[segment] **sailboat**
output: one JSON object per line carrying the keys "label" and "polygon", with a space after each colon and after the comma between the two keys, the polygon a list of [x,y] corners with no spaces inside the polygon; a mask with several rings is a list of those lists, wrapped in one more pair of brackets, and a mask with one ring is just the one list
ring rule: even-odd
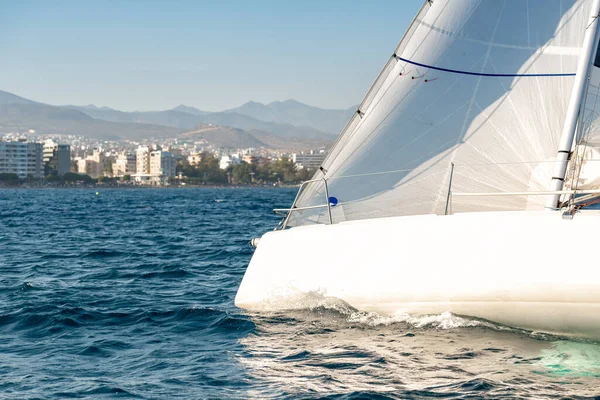
{"label": "sailboat", "polygon": [[600,246],[600,211],[590,206],[600,200],[600,130],[597,123],[600,109],[600,64],[598,19],[600,0],[426,0],[356,112],[334,144],[313,179],[302,184],[290,209],[276,210],[285,216],[278,228],[253,241],[257,246],[234,301],[238,307],[252,310],[300,308],[304,297],[317,295],[340,300],[357,309],[388,315],[403,313],[414,315],[450,312],[520,328],[600,340],[600,262],[595,252]]}

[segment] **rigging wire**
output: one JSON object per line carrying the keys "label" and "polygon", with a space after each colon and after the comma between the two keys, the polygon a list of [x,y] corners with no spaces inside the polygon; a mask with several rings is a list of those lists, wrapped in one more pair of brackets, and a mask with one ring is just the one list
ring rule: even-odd
{"label": "rigging wire", "polygon": [[[388,91],[392,90],[397,83],[399,77],[405,76],[406,66],[412,62],[411,60],[404,65],[398,65],[388,61],[385,69],[388,69],[387,73],[381,75],[378,80],[374,84],[375,91],[369,91],[365,99],[365,103],[361,104],[358,113],[360,118],[353,118],[348,125],[349,130],[344,130],[336,142],[335,147],[340,144],[347,144],[350,140],[361,143],[367,140],[376,132],[383,122],[388,119],[402,102],[402,100],[391,109],[383,112],[382,119],[376,127],[369,132],[358,132],[364,127],[364,112],[379,106],[382,101],[388,96]],[[406,172],[435,169],[435,167],[394,170],[360,174],[350,175],[335,176],[329,179],[345,178],[363,176],[368,176],[401,172]],[[495,77],[516,77],[516,81],[523,77],[546,76],[571,76],[575,74],[486,74]],[[556,160],[550,161],[545,160],[541,161],[529,161],[505,163],[488,163],[470,164],[473,165],[494,165],[546,163],[550,162],[554,163]],[[335,160],[340,154],[339,147],[332,158],[328,157],[324,162],[329,161],[331,167],[331,160]],[[469,71],[448,70],[444,72],[454,72],[461,73],[465,75],[475,75],[478,73],[469,73]],[[397,48],[407,47],[403,40],[401,41]],[[411,41],[414,31],[407,37],[406,41]],[[416,29],[422,24],[421,20],[417,19]],[[358,150],[356,149],[346,156],[349,158]],[[399,68],[403,72],[399,74],[394,74],[394,70],[398,71]],[[415,89],[417,85],[415,87],[408,89],[408,95]],[[339,167],[344,165],[346,161],[342,160],[338,165]],[[425,82],[437,80],[438,78],[432,79],[424,79]],[[428,31],[424,40],[428,38],[432,31]],[[396,61],[404,61],[395,54]],[[420,70],[416,69],[417,76]],[[465,23],[471,18],[466,18]],[[435,69],[440,67],[430,66]],[[431,67],[424,64],[423,67]],[[418,77],[422,78],[426,73]],[[360,136],[355,133],[362,133]],[[426,2],[432,4],[429,0]],[[591,160],[595,162],[600,160]],[[538,57],[542,57],[541,53]],[[388,81],[388,85],[384,84]],[[365,134],[364,137],[359,137]]]}
{"label": "rigging wire", "polygon": [[[588,143],[592,130],[594,120],[593,120],[600,93],[600,86],[593,86],[589,83],[584,102],[583,112],[581,116],[581,122],[583,125],[582,129],[585,128],[585,133],[580,138],[574,154],[574,159],[572,183],[572,187],[576,190],[578,189],[584,162],[588,162],[585,159],[585,153],[588,147]],[[585,119],[585,114],[588,109],[585,104],[590,93],[589,88],[590,86],[596,88],[596,92],[593,105],[589,111],[591,115],[589,117],[589,126]],[[573,195],[570,200],[571,204],[575,200]],[[582,153],[580,162],[579,157],[580,153]],[[583,144],[583,149],[580,148]]]}

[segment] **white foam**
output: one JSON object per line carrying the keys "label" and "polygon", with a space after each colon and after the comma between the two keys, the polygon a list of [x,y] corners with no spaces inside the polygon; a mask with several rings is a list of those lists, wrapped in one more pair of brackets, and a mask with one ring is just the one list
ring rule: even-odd
{"label": "white foam", "polygon": [[400,313],[387,317],[374,313],[356,312],[349,316],[349,321],[364,324],[371,326],[388,325],[396,323],[406,323],[415,327],[420,328],[430,327],[438,329],[454,329],[464,327],[473,327],[485,324],[481,321],[462,317],[455,315],[450,312],[445,312],[438,315],[412,315],[405,313]]}
{"label": "white foam", "polygon": [[374,327],[379,326],[385,326],[398,323],[405,323],[418,328],[453,329],[467,327],[485,326],[489,328],[500,329],[500,327],[485,321],[458,316],[449,312],[431,315],[413,315],[406,313],[398,313],[387,317],[376,313],[357,310],[342,300],[335,297],[326,296],[326,292],[322,290],[306,293],[289,288],[285,292],[270,296],[269,300],[262,303],[259,311],[268,312],[290,310],[308,310],[325,309],[334,311],[347,317],[348,322]]}
{"label": "white foam", "polygon": [[273,294],[266,300],[260,304],[259,310],[268,312],[290,310],[312,310],[322,308],[333,310],[345,315],[355,312],[356,310],[342,300],[335,297],[326,296],[325,291],[320,290],[306,293],[297,290],[293,288],[289,288],[284,292]]}

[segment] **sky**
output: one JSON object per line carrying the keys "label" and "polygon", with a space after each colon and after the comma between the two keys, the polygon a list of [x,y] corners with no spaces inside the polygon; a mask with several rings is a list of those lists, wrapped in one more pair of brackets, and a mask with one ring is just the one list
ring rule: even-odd
{"label": "sky", "polygon": [[182,104],[209,111],[217,111],[235,107],[252,100],[265,103],[292,98],[317,107],[337,109],[346,108],[359,103],[389,57],[422,4],[421,0],[172,0],[71,1],[58,0],[0,0],[0,89],[34,100],[55,105],[82,105],[93,104],[127,111],[169,109]]}

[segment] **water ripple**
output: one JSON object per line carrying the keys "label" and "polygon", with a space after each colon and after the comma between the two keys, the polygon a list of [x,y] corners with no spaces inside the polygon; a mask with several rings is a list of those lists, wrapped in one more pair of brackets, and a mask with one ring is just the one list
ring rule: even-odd
{"label": "water ripple", "polygon": [[296,189],[157,189],[99,190],[73,189],[21,190],[0,188],[0,398],[137,398],[141,399],[252,398],[402,399],[407,398],[586,398],[600,395],[600,345],[517,330],[480,320],[449,314],[426,316],[382,316],[357,310],[337,300],[311,295],[304,307],[290,312],[247,314],[233,307],[233,298],[253,251],[247,241],[273,228],[279,222],[270,209],[289,206]]}

